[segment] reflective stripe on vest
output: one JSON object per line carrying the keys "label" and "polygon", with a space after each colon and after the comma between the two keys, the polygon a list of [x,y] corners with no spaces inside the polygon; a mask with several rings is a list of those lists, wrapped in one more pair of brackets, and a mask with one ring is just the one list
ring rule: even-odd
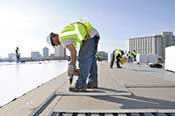
{"label": "reflective stripe on vest", "polygon": [[88,31],[92,29],[93,28],[91,24],[87,21],[83,21],[82,23],[86,26]]}
{"label": "reflective stripe on vest", "polygon": [[63,39],[64,40],[69,39],[74,39],[73,43],[72,43],[74,47],[80,47],[82,45],[82,41],[88,39],[86,38],[87,36],[87,31],[83,24],[78,22],[74,23],[73,23],[64,27],[59,33],[59,39],[62,44]]}
{"label": "reflective stripe on vest", "polygon": [[64,32],[58,35],[61,37],[65,36],[72,35],[76,34],[81,42],[83,39],[83,38],[79,30],[78,25],[77,23],[73,24],[74,26],[74,30],[72,31]]}

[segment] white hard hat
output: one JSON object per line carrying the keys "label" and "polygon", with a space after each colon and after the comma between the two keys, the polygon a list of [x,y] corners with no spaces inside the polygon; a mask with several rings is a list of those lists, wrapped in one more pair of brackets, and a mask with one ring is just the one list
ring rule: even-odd
{"label": "white hard hat", "polygon": [[50,36],[51,38],[50,34],[49,34],[46,39],[46,43],[47,42],[49,46],[52,46],[51,40]]}
{"label": "white hard hat", "polygon": [[52,32],[47,36],[46,40],[47,42],[50,46],[54,46],[51,40],[53,36],[54,37],[56,35],[58,35]]}

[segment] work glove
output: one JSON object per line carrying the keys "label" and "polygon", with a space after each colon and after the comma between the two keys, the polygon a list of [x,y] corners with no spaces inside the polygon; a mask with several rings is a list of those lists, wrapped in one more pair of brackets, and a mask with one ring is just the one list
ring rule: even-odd
{"label": "work glove", "polygon": [[75,65],[69,64],[68,67],[68,76],[73,76],[75,72]]}

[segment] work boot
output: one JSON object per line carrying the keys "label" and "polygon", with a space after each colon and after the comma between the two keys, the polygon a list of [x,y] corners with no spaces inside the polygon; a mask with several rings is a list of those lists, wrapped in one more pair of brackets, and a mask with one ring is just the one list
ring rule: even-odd
{"label": "work boot", "polygon": [[71,87],[70,86],[69,91],[74,92],[87,92],[86,87],[87,86],[83,87],[79,87],[75,86],[76,87]]}
{"label": "work boot", "polygon": [[111,64],[110,66],[111,70],[113,67]]}
{"label": "work boot", "polygon": [[95,84],[91,82],[90,81],[87,85],[88,90],[89,89],[93,89],[98,88],[98,84],[97,83]]}
{"label": "work boot", "polygon": [[123,68],[120,66],[118,66],[118,68]]}
{"label": "work boot", "polygon": [[83,88],[70,87],[69,90],[69,91],[74,92],[87,92],[87,90]]}

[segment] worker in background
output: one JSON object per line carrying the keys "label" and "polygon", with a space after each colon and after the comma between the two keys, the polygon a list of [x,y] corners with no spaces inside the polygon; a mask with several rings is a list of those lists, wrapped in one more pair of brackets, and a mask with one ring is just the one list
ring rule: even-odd
{"label": "worker in background", "polygon": [[110,68],[113,68],[114,60],[114,55],[115,49],[112,53],[111,63],[110,64]]}
{"label": "worker in background", "polygon": [[113,68],[114,61],[116,63],[117,67],[118,68],[122,68],[120,65],[121,59],[124,54],[124,51],[120,49],[117,49],[113,51],[111,63],[110,68]]}
{"label": "worker in background", "polygon": [[102,59],[100,57],[99,53],[96,53],[96,58],[98,61],[102,61]]}
{"label": "worker in background", "polygon": [[[81,91],[86,91],[87,88],[97,88],[98,86],[98,80],[97,67],[96,56],[95,56],[97,52],[98,42],[100,38],[98,31],[87,21],[83,21],[81,22],[75,22],[64,27],[63,27],[59,33],[60,34],[50,33],[50,34],[47,39],[49,43],[51,43],[52,46],[56,46],[61,45],[66,48],[70,51],[70,62],[68,66],[68,76],[74,75],[75,74],[76,66],[76,56],[77,50],[76,52],[76,47],[80,47],[78,58],[79,64],[78,77],[77,81],[74,87],[69,88],[70,91],[80,92]],[[88,83],[86,83],[87,77],[89,77],[88,79]]]}
{"label": "worker in background", "polygon": [[133,59],[132,61],[133,56],[131,52],[132,51],[128,51],[127,55],[128,59],[128,63],[132,63]]}
{"label": "worker in background", "polygon": [[134,50],[133,49],[132,54],[133,57],[135,63],[136,61],[136,57],[137,55],[136,50]]}
{"label": "worker in background", "polygon": [[16,55],[16,62],[19,63],[20,61],[20,55],[19,48],[17,46],[15,51]]}

